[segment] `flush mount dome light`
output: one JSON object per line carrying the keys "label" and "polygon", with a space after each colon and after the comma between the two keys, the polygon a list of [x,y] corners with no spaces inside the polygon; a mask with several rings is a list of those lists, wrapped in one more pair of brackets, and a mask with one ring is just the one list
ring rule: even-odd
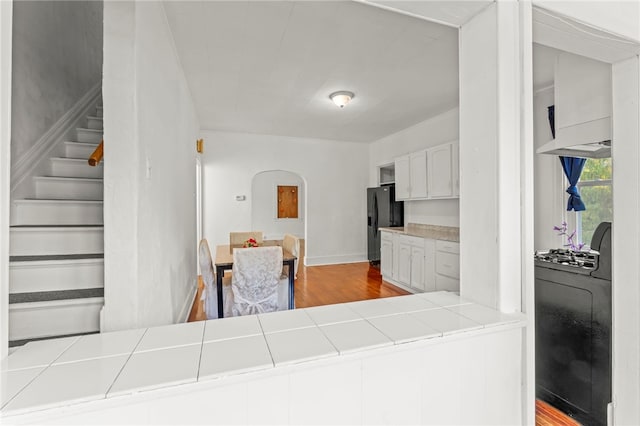
{"label": "flush mount dome light", "polygon": [[353,92],[347,91],[339,91],[331,94],[329,97],[338,107],[342,108],[351,101],[351,99],[355,96]]}

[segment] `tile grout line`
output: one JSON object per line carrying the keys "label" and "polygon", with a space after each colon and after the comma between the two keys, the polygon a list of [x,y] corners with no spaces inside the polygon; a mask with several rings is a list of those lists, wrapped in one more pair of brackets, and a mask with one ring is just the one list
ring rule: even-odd
{"label": "tile grout line", "polygon": [[204,323],[202,333],[202,338],[200,344],[200,352],[198,362],[198,368],[196,376],[196,382],[200,382],[200,371],[203,353],[204,343],[205,334],[207,326],[207,321],[204,321]]}
{"label": "tile grout line", "polygon": [[[50,367],[52,366],[54,362],[58,359],[72,346],[83,336],[76,336],[78,337],[56,356],[50,363],[43,367],[41,371],[22,387],[21,387],[19,391],[3,404],[0,408],[3,409],[12,401],[23,391],[40,376]],[[4,373],[8,373],[11,371],[15,371],[28,369],[30,368],[24,368],[16,370],[8,370]],[[30,367],[33,368],[38,368],[36,367]]]}
{"label": "tile grout line", "polygon": [[104,399],[107,399],[110,392],[113,386],[117,380],[135,352],[136,348],[137,348],[149,329],[150,328],[146,328],[144,332],[140,337],[140,338],[135,346],[120,369],[120,370],[113,380],[111,384],[105,393],[105,395]]}
{"label": "tile grout line", "polygon": [[262,321],[261,323],[259,315],[256,315],[259,326],[262,333],[262,336],[265,343],[267,347],[272,364],[273,369],[276,366],[275,361],[273,355],[271,351],[271,348],[266,338],[266,334],[263,328]]}

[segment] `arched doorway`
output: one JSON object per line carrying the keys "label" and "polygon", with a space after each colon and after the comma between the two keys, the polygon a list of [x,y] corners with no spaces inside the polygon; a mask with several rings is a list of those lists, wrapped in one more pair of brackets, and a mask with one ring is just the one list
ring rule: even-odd
{"label": "arched doorway", "polygon": [[[252,201],[251,214],[251,228],[263,231],[265,239],[282,239],[285,233],[292,234],[304,240],[306,232],[306,187],[304,179],[296,173],[280,170],[271,170],[257,173],[252,180],[251,197]],[[281,195],[285,191],[294,194],[284,201]],[[283,201],[289,203],[286,213],[282,208]]]}

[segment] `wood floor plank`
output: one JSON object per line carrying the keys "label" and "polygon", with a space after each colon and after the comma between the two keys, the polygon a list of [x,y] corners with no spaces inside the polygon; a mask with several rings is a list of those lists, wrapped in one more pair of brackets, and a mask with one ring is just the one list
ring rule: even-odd
{"label": "wood floor plank", "polygon": [[540,400],[536,400],[536,426],[582,426],[579,422],[563,413],[554,407],[545,402]]}

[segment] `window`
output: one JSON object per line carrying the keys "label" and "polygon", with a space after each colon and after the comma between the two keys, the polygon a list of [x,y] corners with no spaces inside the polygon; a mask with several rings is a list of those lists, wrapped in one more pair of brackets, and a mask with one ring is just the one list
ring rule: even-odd
{"label": "window", "polygon": [[576,214],[576,226],[578,237],[578,241],[589,245],[595,230],[599,223],[612,220],[613,207],[612,200],[612,163],[611,158],[604,158],[600,159],[587,159],[579,181],[577,185],[579,189],[582,199],[586,206],[586,210]]}
{"label": "window", "polygon": [[286,186],[278,185],[277,189],[278,203],[278,218],[298,218],[298,186]]}

